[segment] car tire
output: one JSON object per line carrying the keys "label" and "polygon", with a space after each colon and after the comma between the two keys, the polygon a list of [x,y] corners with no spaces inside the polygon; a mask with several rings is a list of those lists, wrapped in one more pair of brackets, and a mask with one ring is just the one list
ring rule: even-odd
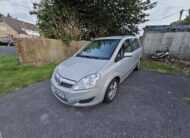
{"label": "car tire", "polygon": [[140,68],[140,63],[142,62],[139,61],[135,69],[137,72]]}
{"label": "car tire", "polygon": [[112,102],[115,98],[117,94],[119,83],[118,78],[117,80],[116,78],[112,80],[108,86],[108,87],[105,94],[104,98],[104,102],[107,103],[108,103]]}

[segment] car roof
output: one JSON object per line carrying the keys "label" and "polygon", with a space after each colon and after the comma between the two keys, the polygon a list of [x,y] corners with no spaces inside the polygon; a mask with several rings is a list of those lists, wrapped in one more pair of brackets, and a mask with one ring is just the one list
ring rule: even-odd
{"label": "car roof", "polygon": [[104,37],[96,38],[93,40],[97,40],[110,39],[117,39],[130,38],[135,38],[135,36],[130,35],[127,35],[123,36],[112,36]]}

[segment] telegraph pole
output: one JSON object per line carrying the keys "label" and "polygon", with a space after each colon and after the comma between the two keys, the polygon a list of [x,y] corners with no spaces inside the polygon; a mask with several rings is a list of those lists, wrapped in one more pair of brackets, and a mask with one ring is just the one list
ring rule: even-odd
{"label": "telegraph pole", "polygon": [[182,9],[180,12],[179,22],[180,21],[181,21],[184,10]]}

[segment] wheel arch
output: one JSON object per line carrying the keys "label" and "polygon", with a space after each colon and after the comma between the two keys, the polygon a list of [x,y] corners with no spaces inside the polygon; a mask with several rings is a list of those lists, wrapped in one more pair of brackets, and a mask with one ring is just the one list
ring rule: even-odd
{"label": "wheel arch", "polygon": [[120,83],[120,78],[121,77],[117,76],[114,78],[112,79],[117,79],[118,83]]}
{"label": "wheel arch", "polygon": [[121,78],[121,77],[120,73],[117,72],[115,73],[110,76],[109,77],[109,78],[105,80],[104,87],[107,88],[109,84],[112,80],[116,78],[120,84]]}

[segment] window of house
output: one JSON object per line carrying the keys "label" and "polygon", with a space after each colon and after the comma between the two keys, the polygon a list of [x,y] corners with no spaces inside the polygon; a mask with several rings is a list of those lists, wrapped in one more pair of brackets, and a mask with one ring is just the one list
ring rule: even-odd
{"label": "window of house", "polygon": [[7,31],[7,27],[5,26],[0,26],[0,30],[3,31]]}

